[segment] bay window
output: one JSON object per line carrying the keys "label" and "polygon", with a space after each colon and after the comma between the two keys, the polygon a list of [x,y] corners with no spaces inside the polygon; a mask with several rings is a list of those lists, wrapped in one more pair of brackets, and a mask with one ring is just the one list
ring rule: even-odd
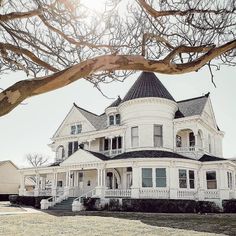
{"label": "bay window", "polygon": [[166,187],[166,168],[156,168],[156,187]]}
{"label": "bay window", "polygon": [[179,172],[179,187],[182,188],[187,188],[187,171],[184,169],[180,169]]}
{"label": "bay window", "polygon": [[216,171],[207,171],[206,173],[207,189],[217,189],[217,182],[216,175]]}

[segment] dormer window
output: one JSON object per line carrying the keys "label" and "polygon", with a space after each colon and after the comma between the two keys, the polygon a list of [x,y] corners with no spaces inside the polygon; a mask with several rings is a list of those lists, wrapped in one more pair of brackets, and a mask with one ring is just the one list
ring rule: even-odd
{"label": "dormer window", "polygon": [[82,132],[82,124],[78,124],[76,125],[71,125],[71,134],[73,135],[78,134]]}
{"label": "dormer window", "polygon": [[120,114],[116,114],[115,118],[116,116],[116,125],[120,124]]}
{"label": "dormer window", "polygon": [[112,115],[110,116],[109,117],[109,125],[114,125],[114,116]]}
{"label": "dormer window", "polygon": [[121,121],[120,116],[120,114],[116,114],[114,115],[110,115],[109,118],[109,125],[120,125],[120,119]]}

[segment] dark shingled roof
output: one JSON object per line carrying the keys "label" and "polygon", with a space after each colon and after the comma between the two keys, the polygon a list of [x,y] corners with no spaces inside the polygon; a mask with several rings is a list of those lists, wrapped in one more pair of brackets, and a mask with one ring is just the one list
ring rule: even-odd
{"label": "dark shingled roof", "polygon": [[117,107],[122,101],[119,95],[118,97],[112,104],[107,107],[108,108],[113,107]]}
{"label": "dark shingled roof", "polygon": [[222,161],[227,160],[227,159],[219,157],[209,155],[205,154],[198,160],[201,162],[205,162],[218,161]]}
{"label": "dark shingled roof", "polygon": [[197,115],[201,115],[202,113],[208,98],[209,94],[206,94],[206,95],[199,97],[189,99],[180,101],[177,102],[179,109],[176,113],[175,116],[176,119],[179,118],[192,116]]}
{"label": "dark shingled roof", "polygon": [[57,161],[53,163],[48,166],[49,167],[59,166],[61,162],[62,163],[64,161]]}
{"label": "dark shingled roof", "polygon": [[90,153],[96,157],[104,161],[111,159],[110,158],[106,156],[105,155],[100,153],[87,150],[84,150]]}
{"label": "dark shingled roof", "polygon": [[148,72],[142,72],[136,81],[127,93],[122,101],[123,102],[139,98],[152,97],[157,97],[167,99],[174,101],[175,101],[173,97],[171,95],[154,73]]}
{"label": "dark shingled roof", "polygon": [[85,117],[96,129],[97,130],[105,129],[107,124],[106,125],[107,119],[106,114],[104,113],[100,115],[97,115],[78,106],[74,103],[74,105]]}
{"label": "dark shingled roof", "polygon": [[136,151],[126,152],[116,156],[110,159],[112,160],[121,159],[138,158],[168,158],[185,159],[194,160],[194,159],[187,157],[181,155],[176,153],[166,151],[156,150],[143,150],[139,151]]}

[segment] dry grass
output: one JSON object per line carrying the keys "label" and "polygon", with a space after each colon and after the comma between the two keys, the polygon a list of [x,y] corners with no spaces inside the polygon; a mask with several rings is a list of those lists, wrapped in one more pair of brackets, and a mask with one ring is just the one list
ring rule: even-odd
{"label": "dry grass", "polygon": [[[183,236],[187,235],[192,236],[199,236],[216,235],[216,233],[223,233],[220,235],[236,235],[236,216],[232,215],[210,215],[206,216],[194,215],[179,215],[132,213],[97,212],[88,212],[76,214],[64,215],[54,215],[41,212],[43,213],[33,214],[11,215],[0,216],[0,235],[3,236],[33,236],[72,235],[87,235],[91,236],[96,235],[110,235],[114,236],[119,235],[150,235],[166,236],[170,235],[179,236]],[[189,229],[194,229],[194,231]]]}

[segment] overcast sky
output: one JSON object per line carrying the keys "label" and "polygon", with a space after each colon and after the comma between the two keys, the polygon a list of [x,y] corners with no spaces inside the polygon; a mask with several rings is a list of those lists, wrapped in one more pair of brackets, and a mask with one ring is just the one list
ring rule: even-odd
{"label": "overcast sky", "polygon": [[[21,105],[5,116],[0,118],[0,160],[12,160],[19,166],[25,165],[25,155],[32,152],[47,155],[54,159],[54,154],[47,145],[52,141],[50,139],[72,106],[73,102],[86,109],[95,113],[100,114],[104,112],[105,107],[109,105],[113,100],[107,99],[88,82],[84,80],[80,80],[64,88],[31,98],[25,101],[26,105]],[[223,145],[224,155],[227,159],[236,156],[236,141],[235,137],[236,131],[236,75],[236,68],[224,66],[220,71],[215,72],[215,81],[217,88],[214,87],[210,80],[210,76],[208,70],[204,69],[198,72],[175,76],[169,76],[156,74],[176,100],[186,99],[203,95],[209,91],[218,125],[221,130],[225,131],[225,136]],[[119,94],[122,98],[138,76],[140,72],[137,73],[122,83],[114,82],[110,84],[102,86],[103,92],[110,97],[116,98]],[[1,87],[4,88],[19,80],[24,78],[24,74],[19,72],[1,77]]]}

